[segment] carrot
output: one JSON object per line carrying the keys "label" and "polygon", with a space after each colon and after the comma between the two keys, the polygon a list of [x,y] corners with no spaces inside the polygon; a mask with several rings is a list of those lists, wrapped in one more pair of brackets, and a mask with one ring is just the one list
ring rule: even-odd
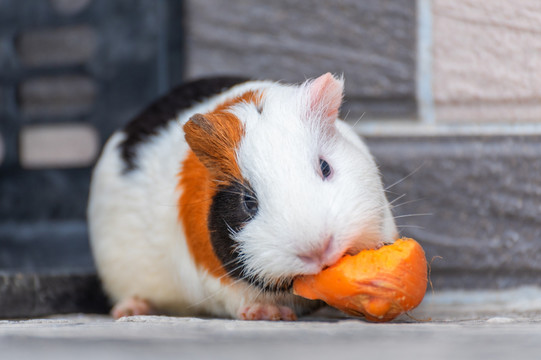
{"label": "carrot", "polygon": [[423,298],[426,291],[427,281],[427,267],[425,254],[422,248],[415,240],[404,238],[396,241],[377,250],[365,250],[353,256],[346,255],[334,265],[314,275],[305,275],[294,280],[293,293],[309,299],[320,299],[332,306],[352,315],[363,316],[369,321],[380,322],[389,321],[419,305]]}

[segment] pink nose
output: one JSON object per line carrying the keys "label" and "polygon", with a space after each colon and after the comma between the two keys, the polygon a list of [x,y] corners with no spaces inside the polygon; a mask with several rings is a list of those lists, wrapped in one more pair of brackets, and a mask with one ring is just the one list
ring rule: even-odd
{"label": "pink nose", "polygon": [[315,264],[321,266],[332,265],[333,259],[335,257],[333,253],[333,238],[334,237],[330,236],[323,242],[321,246],[310,250],[310,251],[299,254],[298,257],[300,260],[307,264]]}

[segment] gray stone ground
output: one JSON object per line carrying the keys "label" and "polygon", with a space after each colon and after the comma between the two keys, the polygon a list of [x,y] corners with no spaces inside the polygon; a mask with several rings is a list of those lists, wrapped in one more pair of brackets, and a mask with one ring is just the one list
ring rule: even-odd
{"label": "gray stone ground", "polygon": [[526,287],[514,290],[474,292],[443,292],[427,296],[421,307],[412,314],[415,319],[406,316],[389,324],[374,324],[342,316],[337,312],[327,309],[296,322],[248,322],[218,319],[180,318],[155,316],[151,317],[131,317],[115,321],[105,316],[79,315],[61,316],[42,319],[0,321],[0,359],[77,359],[215,359],[361,359],[541,359],[541,288]]}

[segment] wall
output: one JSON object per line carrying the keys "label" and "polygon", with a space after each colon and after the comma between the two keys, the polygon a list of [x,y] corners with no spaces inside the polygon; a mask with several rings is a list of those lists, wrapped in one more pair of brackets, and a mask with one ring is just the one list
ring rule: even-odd
{"label": "wall", "polygon": [[0,270],[12,269],[29,271],[77,269],[81,271],[93,271],[93,266],[88,247],[85,219],[85,213],[91,169],[103,144],[111,132],[126,122],[152,100],[182,79],[182,28],[180,3],[176,1],[115,0],[55,0],[28,2],[0,0]]}
{"label": "wall", "polygon": [[454,287],[507,287],[535,283],[541,271],[539,259],[540,249],[541,188],[540,169],[541,140],[541,3],[536,0],[504,1],[442,0],[394,1],[348,1],[304,3],[284,0],[273,2],[233,0],[226,4],[211,0],[187,1],[188,19],[187,38],[188,42],[187,75],[191,77],[207,74],[234,72],[258,77],[299,81],[329,71],[345,74],[346,80],[346,102],[342,112],[365,137],[380,166],[401,232],[417,239],[425,246],[429,259],[433,259],[432,279],[436,289]]}
{"label": "wall", "polygon": [[534,0],[523,0],[513,1],[435,0],[432,6],[433,28],[433,85],[436,121],[440,122],[453,123],[524,123],[541,121],[541,2]]}
{"label": "wall", "polygon": [[414,0],[362,1],[351,0],[329,1],[322,0],[306,2],[293,0],[265,1],[234,0],[225,2],[210,0],[186,1],[187,21],[187,47],[186,74],[189,78],[227,73],[247,75],[252,77],[297,82],[329,72],[346,75],[346,102],[343,110],[344,114],[350,113],[351,119],[358,119],[364,112],[367,119],[377,118],[412,119],[416,117],[415,84],[416,5]]}
{"label": "wall", "polygon": [[[541,269],[541,222],[541,4],[538,0],[494,1],[454,0],[352,0],[303,2],[296,0],[263,1],[173,0],[53,0],[34,2],[0,0],[0,269],[36,273],[32,276],[0,275],[0,288],[11,296],[0,297],[0,309],[10,309],[12,316],[84,308],[79,298],[66,307],[65,298],[76,281],[82,287],[81,294],[97,293],[95,276],[73,277],[69,271],[91,270],[84,216],[90,168],[107,136],[151,100],[184,77],[191,78],[224,73],[297,82],[329,71],[346,75],[346,101],[342,113],[366,139],[379,164],[401,232],[421,241],[432,264],[432,278],[435,288],[511,287],[523,284],[537,284]],[[68,269],[67,277],[46,276],[44,273]]]}

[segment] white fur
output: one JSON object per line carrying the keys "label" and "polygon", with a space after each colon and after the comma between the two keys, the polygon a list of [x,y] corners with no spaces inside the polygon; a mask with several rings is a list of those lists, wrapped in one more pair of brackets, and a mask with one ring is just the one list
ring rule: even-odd
{"label": "white fur", "polygon": [[[108,141],[93,174],[88,210],[89,229],[92,248],[98,271],[107,292],[115,302],[135,295],[148,300],[160,310],[179,315],[205,314],[236,317],[243,306],[256,302],[284,304],[299,309],[308,303],[295,296],[270,297],[240,282],[227,286],[196,265],[190,255],[178,216],[177,202],[181,194],[177,187],[182,162],[189,150],[181,127],[193,114],[208,112],[218,104],[251,89],[265,89],[263,113],[259,114],[253,104],[238,105],[232,110],[244,123],[246,134],[238,150],[238,161],[243,175],[255,189],[260,205],[258,214],[237,236],[250,272],[270,279],[320,271],[320,266],[301,262],[299,255],[321,246],[321,240],[330,235],[334,238],[328,261],[336,261],[349,247],[358,250],[394,240],[396,230],[376,167],[366,147],[347,125],[339,120],[336,124],[337,132],[333,138],[320,137],[316,126],[310,126],[303,115],[306,92],[305,87],[287,86],[269,82],[250,82],[241,85],[179,114],[177,122],[173,121],[157,135],[137,148],[137,169],[126,174],[122,174],[123,166],[118,146],[125,136],[122,132],[115,133]],[[335,170],[332,178],[324,181],[319,174],[319,156],[323,156]]]}
{"label": "white fur", "polygon": [[[234,112],[240,118],[245,118],[246,134],[238,151],[238,160],[242,173],[254,189],[259,201],[259,212],[236,237],[248,268],[247,275],[255,275],[266,278],[272,283],[280,278],[320,272],[323,266],[334,264],[346,251],[357,252],[362,249],[374,247],[383,242],[393,242],[397,233],[377,168],[367,148],[349,126],[341,120],[336,120],[337,133],[325,135],[321,125],[322,115],[326,110],[311,113],[305,109],[310,95],[309,84],[301,88],[277,86],[266,89],[262,114],[258,114],[248,105],[236,108]],[[324,247],[329,237],[333,238],[330,248],[320,262],[305,262],[301,257]],[[319,157],[328,161],[334,172],[331,178],[323,180],[319,172]],[[344,86],[341,81],[336,86]]]}

